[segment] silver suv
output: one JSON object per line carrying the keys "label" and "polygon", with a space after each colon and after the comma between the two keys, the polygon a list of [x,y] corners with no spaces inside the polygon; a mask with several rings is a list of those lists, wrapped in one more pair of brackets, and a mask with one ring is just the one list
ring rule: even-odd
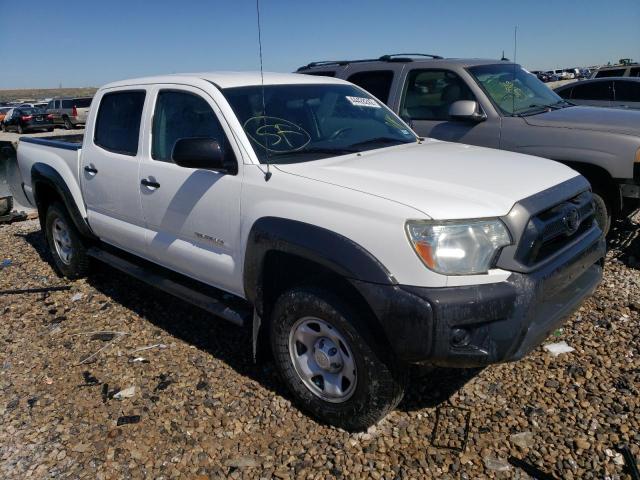
{"label": "silver suv", "polygon": [[54,124],[63,125],[67,130],[75,128],[79,125],[85,125],[92,97],[75,97],[73,98],[52,99],[47,105],[46,112],[50,117]]}
{"label": "silver suv", "polygon": [[592,185],[599,223],[604,231],[608,232],[612,219],[636,207],[640,199],[640,116],[638,112],[585,106],[576,106],[560,97],[533,75],[519,65],[507,61],[472,59],[448,59],[436,55],[414,54],[397,54],[367,60],[314,62],[297,69],[298,73],[332,76],[350,81],[368,91],[384,102],[409,123],[419,135],[449,141],[507,150],[544,157],[565,163],[585,176]]}

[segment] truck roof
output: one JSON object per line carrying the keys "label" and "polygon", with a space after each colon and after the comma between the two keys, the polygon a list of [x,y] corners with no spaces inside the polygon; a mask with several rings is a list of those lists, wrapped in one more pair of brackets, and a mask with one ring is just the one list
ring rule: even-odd
{"label": "truck roof", "polygon": [[[107,84],[102,88],[109,88],[133,85],[164,83],[176,83],[191,82],[195,79],[208,81],[213,83],[220,88],[228,88],[260,85],[262,80],[260,71],[221,71],[217,72],[185,73],[137,78],[118,81]],[[312,77],[307,75],[291,73],[286,73],[264,72],[263,76],[265,85],[285,84],[319,84],[317,83],[339,84],[348,83],[343,80],[327,77]]]}

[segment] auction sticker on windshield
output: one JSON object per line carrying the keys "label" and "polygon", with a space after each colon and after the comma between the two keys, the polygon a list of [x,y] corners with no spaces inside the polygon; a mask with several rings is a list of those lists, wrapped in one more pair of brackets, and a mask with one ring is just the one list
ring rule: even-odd
{"label": "auction sticker on windshield", "polygon": [[352,105],[362,107],[381,108],[379,104],[375,100],[370,98],[362,97],[346,96],[347,99]]}

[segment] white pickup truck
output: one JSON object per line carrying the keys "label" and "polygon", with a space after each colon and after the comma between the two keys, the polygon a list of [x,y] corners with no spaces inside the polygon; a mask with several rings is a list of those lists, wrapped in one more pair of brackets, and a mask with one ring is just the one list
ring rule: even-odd
{"label": "white pickup truck", "polygon": [[467,367],[517,360],[538,345],[592,292],[601,280],[605,243],[594,216],[589,183],[572,169],[552,161],[507,152],[420,138],[382,103],[358,87],[338,79],[289,74],[254,73],[207,73],[135,79],[109,84],[98,91],[90,108],[84,137],[21,138],[17,152],[25,196],[37,208],[56,268],[71,279],[87,273],[92,257],[199,306],[221,318],[253,330],[254,352],[269,347],[281,376],[299,405],[318,419],[353,431],[368,427],[394,408],[403,396],[409,363]]}

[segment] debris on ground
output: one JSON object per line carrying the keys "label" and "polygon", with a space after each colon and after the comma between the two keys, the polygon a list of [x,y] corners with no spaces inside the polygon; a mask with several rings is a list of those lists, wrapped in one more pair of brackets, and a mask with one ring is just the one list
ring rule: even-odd
{"label": "debris on ground", "polygon": [[73,302],[76,302],[80,300],[84,297],[84,294],[79,292],[79,293],[74,294],[71,298],[72,303]]}
{"label": "debris on ground", "polygon": [[118,418],[117,422],[117,426],[121,426],[123,425],[139,423],[141,419],[140,415],[132,415],[128,416],[122,416]]}
{"label": "debris on ground", "polygon": [[560,341],[560,342],[548,344],[544,345],[544,350],[548,352],[553,356],[557,356],[564,353],[569,353],[575,351],[575,349],[567,344],[566,341]]}
{"label": "debris on ground", "polygon": [[126,398],[130,398],[134,397],[136,392],[136,386],[132,386],[125,389],[119,391],[113,395],[113,398],[117,400],[122,400]]}
{"label": "debris on ground", "polygon": [[155,348],[162,349],[166,349],[167,345],[159,343],[143,347],[137,348],[131,352],[132,354],[137,353],[143,351],[150,350]]}

